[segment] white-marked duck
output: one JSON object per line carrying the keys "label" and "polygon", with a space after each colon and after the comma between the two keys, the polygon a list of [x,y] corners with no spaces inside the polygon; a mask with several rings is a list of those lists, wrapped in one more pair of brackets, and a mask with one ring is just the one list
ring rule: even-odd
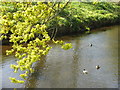
{"label": "white-marked duck", "polygon": [[90,44],[90,47],[94,46],[92,45],[94,44]]}
{"label": "white-marked duck", "polygon": [[88,74],[88,71],[84,69],[83,70],[83,74]]}
{"label": "white-marked duck", "polygon": [[101,68],[100,67],[98,64],[96,67],[97,70]]}

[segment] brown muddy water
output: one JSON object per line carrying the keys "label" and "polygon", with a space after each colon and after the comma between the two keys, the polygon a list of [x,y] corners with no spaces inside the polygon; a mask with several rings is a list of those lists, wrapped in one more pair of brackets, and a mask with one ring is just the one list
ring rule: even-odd
{"label": "brown muddy water", "polygon": [[[43,57],[41,62],[37,62],[34,66],[35,68],[35,72],[27,77],[27,79],[24,84],[15,84],[10,82],[9,77],[15,77],[19,80],[19,74],[22,72],[17,73],[13,73],[13,70],[9,68],[10,64],[15,63],[16,57],[15,59],[13,55],[9,56],[5,56],[5,50],[12,48],[9,46],[1,46],[1,56],[2,60],[0,62],[0,66],[2,66],[2,69],[0,69],[0,73],[2,72],[2,83],[2,88],[118,88],[118,30],[120,29],[120,25],[115,25],[117,26],[106,27],[94,30],[89,34],[80,34],[68,36],[64,36],[59,39],[61,39],[67,42],[68,42],[72,43],[73,47],[73,48],[67,51],[61,49],[59,46],[51,44],[52,48],[47,56]],[[82,72],[84,68],[88,71],[88,74],[83,74]],[[96,70],[96,65],[100,65],[100,69]],[[88,46],[92,43],[92,47]]]}

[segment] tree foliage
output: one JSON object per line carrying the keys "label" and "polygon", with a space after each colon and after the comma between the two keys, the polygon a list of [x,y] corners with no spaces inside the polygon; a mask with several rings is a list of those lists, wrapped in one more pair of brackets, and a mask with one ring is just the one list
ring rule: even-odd
{"label": "tree foliage", "polygon": [[[65,7],[68,3],[69,2],[65,3],[47,2],[48,3],[42,2],[1,2],[2,6],[0,7],[1,11],[1,16],[0,14],[1,20],[0,25],[1,29],[0,32],[1,36],[1,40],[5,38],[5,39],[8,38],[9,40],[13,45],[11,50],[7,50],[5,54],[9,55],[14,53],[15,57],[19,59],[14,66],[13,64],[10,66],[13,70],[14,68],[14,73],[16,73],[20,70],[25,72],[24,73],[19,75],[21,78],[26,79],[29,73],[33,73],[34,71],[34,69],[32,67],[33,63],[34,63],[41,60],[40,58],[45,55],[47,55],[47,54],[52,47],[49,44],[50,41],[54,42],[53,43],[61,45],[61,49],[62,47],[65,51],[73,47],[72,46],[70,43],[66,43],[63,41],[54,40],[54,37],[52,40],[50,37],[47,31],[46,32],[47,27],[47,23],[54,18],[56,18],[60,11],[65,8]],[[16,83],[24,83],[24,81],[22,80],[18,80],[15,78],[10,77],[11,82]],[[15,8],[11,10],[10,10],[4,6],[9,6]],[[7,36],[8,33],[11,33],[10,36]]]}

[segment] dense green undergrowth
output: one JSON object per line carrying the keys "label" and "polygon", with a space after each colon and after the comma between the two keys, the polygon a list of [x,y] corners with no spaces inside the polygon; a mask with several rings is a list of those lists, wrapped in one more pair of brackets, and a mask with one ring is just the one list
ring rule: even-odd
{"label": "dense green undergrowth", "polygon": [[115,24],[119,24],[120,22],[120,6],[115,3],[109,2],[101,2],[95,3],[89,2],[85,3],[87,2],[73,2],[71,3],[67,6],[68,7],[63,10],[65,11],[62,11],[56,21],[56,19],[55,19],[50,22],[52,23],[49,23],[49,27],[50,29],[55,27],[56,25],[57,27],[57,35],[62,35],[70,33],[85,31],[89,32],[91,29],[96,28],[103,26],[106,26]]}
{"label": "dense green undergrowth", "polygon": [[[60,12],[58,16],[50,21],[47,25],[48,27],[47,31],[49,32],[51,37],[53,37],[57,34],[57,36],[61,35],[74,33],[76,32],[80,32],[80,33],[85,31],[89,32],[91,29],[96,28],[103,26],[106,26],[115,24],[119,24],[120,22],[120,8],[119,4],[110,2],[94,2],[96,3],[90,2],[69,2],[69,3],[65,9],[61,12]],[[8,12],[13,13],[18,11],[21,10],[20,6],[16,7],[15,7],[13,3],[11,6],[11,3],[6,5],[5,6],[1,4],[0,7],[4,8],[4,13],[0,13],[1,14],[7,13]],[[33,4],[34,6],[34,3]],[[54,33],[54,36],[53,35]]]}

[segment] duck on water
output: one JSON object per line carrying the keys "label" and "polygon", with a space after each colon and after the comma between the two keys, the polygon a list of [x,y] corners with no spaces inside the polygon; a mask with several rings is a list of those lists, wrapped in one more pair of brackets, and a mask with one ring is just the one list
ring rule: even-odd
{"label": "duck on water", "polygon": [[83,74],[88,74],[88,71],[85,69],[83,69]]}

